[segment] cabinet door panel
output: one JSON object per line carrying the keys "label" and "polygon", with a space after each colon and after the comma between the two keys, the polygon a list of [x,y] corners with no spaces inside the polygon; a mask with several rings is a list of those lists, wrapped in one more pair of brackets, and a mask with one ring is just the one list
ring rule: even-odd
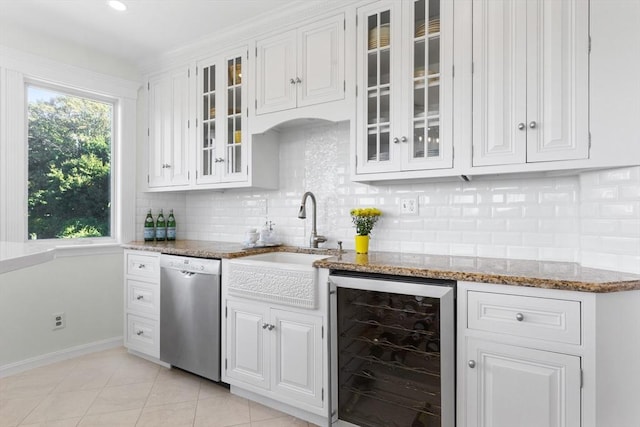
{"label": "cabinet door panel", "polygon": [[322,321],[320,317],[303,315],[275,309],[272,312],[272,321],[275,326],[275,333],[273,341],[273,353],[275,357],[273,361],[274,382],[273,387],[274,391],[284,396],[316,406],[322,406],[322,375],[323,371],[322,362],[322,339],[321,335]]}
{"label": "cabinet door panel", "polygon": [[584,0],[554,1],[535,0],[528,0],[527,5],[527,134],[527,162],[576,159],[586,158],[588,154],[588,76],[589,71],[588,52],[588,2]]}
{"label": "cabinet door panel", "polygon": [[294,30],[283,34],[257,42],[257,82],[256,93],[257,99],[256,114],[261,114],[294,108],[296,104],[296,85],[295,81],[296,73],[296,31]]}
{"label": "cabinet door panel", "polygon": [[338,16],[303,28],[299,31],[298,48],[299,67],[297,77],[301,78],[298,89],[298,107],[342,99],[344,98],[344,16]]}
{"label": "cabinet door panel", "polygon": [[227,305],[228,309],[226,346],[227,350],[227,365],[226,369],[227,377],[232,380],[236,379],[242,382],[265,388],[269,388],[268,371],[268,355],[265,343],[265,336],[268,332],[262,327],[266,322],[267,313],[262,310],[260,306],[233,301],[229,301]]}
{"label": "cabinet door panel", "polygon": [[467,427],[580,427],[580,357],[511,346],[492,342],[467,339],[467,360],[476,362],[475,368],[466,367],[465,375],[467,379],[466,397]]}
{"label": "cabinet door panel", "polygon": [[524,2],[508,0],[479,0],[473,2],[473,62],[474,66],[473,83],[473,166],[525,163],[527,138],[526,83],[526,33],[520,29],[526,24],[526,6]]}

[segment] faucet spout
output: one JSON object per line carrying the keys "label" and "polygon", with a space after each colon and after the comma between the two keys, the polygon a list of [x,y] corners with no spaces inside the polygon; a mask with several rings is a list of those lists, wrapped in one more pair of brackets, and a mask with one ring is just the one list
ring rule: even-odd
{"label": "faucet spout", "polygon": [[312,228],[310,238],[310,248],[318,248],[318,243],[322,243],[328,240],[323,236],[319,236],[317,233],[316,206],[316,199],[313,193],[309,191],[304,193],[302,199],[300,209],[298,214],[298,218],[302,219],[306,219],[306,204],[307,198],[311,198],[312,204]]}

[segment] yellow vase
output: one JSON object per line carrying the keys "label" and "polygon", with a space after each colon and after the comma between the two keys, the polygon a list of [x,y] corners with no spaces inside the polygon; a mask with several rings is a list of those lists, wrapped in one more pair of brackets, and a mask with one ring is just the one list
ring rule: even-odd
{"label": "yellow vase", "polygon": [[355,238],[355,250],[357,254],[366,254],[368,253],[369,241],[369,236],[356,235]]}

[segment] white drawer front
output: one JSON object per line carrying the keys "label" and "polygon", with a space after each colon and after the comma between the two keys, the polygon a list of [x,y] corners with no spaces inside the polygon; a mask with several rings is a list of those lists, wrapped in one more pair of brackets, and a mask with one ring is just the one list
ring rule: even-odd
{"label": "white drawer front", "polygon": [[160,276],[159,271],[160,269],[158,256],[139,254],[130,252],[126,254],[127,260],[127,275],[150,279],[154,281],[158,281]]}
{"label": "white drawer front", "polygon": [[579,301],[573,301],[483,292],[468,291],[468,328],[543,340],[573,344],[581,344],[581,305]]}
{"label": "white drawer front", "polygon": [[160,289],[159,285],[136,281],[134,280],[127,280],[127,309],[130,311],[134,311],[155,316],[159,316],[160,306],[160,302],[159,298],[160,294]]}
{"label": "white drawer front", "polygon": [[158,321],[129,314],[127,317],[127,347],[148,355],[152,357],[159,358],[159,325]]}

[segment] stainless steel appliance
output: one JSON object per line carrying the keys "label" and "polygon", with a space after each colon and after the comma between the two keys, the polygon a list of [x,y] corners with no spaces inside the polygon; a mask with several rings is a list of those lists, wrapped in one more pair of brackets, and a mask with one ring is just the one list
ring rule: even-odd
{"label": "stainless steel appliance", "polygon": [[162,255],[160,258],[161,272],[160,321],[160,360],[185,370],[215,381],[220,381],[220,311],[221,297],[220,274],[220,261],[207,259]]}
{"label": "stainless steel appliance", "polygon": [[334,426],[353,426],[454,427],[455,423],[455,343],[454,311],[455,282],[391,276],[374,276],[355,273],[332,272],[329,278],[330,289],[331,369],[331,421]]}

